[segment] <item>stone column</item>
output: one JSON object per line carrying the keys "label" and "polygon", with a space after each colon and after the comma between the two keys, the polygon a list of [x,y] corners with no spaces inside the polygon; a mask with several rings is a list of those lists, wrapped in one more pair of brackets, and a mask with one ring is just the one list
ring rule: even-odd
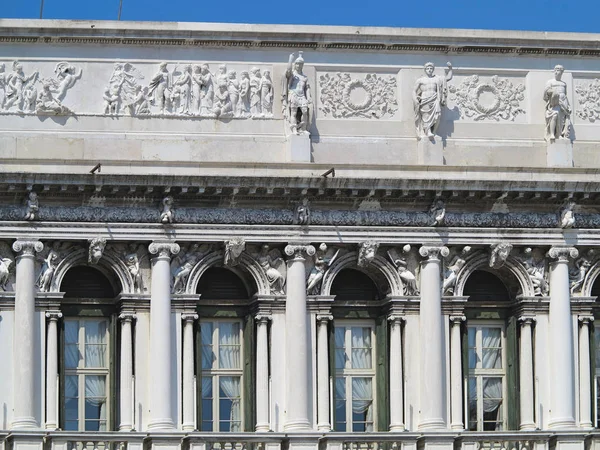
{"label": "stone column", "polygon": [[119,431],[133,431],[133,392],[132,388],[133,372],[133,354],[132,323],[136,316],[131,312],[125,312],[118,315],[121,322],[120,364],[120,418]]}
{"label": "stone column", "polygon": [[581,325],[579,331],[579,372],[580,412],[580,426],[586,428],[592,428],[592,405],[591,403],[592,391],[590,367],[590,359],[591,355],[590,350],[590,323],[594,320],[594,316],[579,316],[579,321]]}
{"label": "stone column", "polygon": [[47,319],[46,352],[46,413],[45,430],[58,430],[58,409],[57,405],[58,393],[57,385],[58,379],[58,341],[57,322],[62,316],[61,311],[48,311],[45,315]]}
{"label": "stone column", "polygon": [[256,341],[256,419],[257,421],[255,429],[258,432],[270,432],[269,409],[270,404],[269,397],[269,376],[268,323],[271,318],[268,314],[258,314],[256,317],[257,326]]}
{"label": "stone column", "polygon": [[534,382],[533,359],[532,334],[532,327],[535,317],[524,316],[519,318],[521,325],[519,357],[520,407],[520,430],[536,430],[536,425],[534,419]]}
{"label": "stone column", "polygon": [[328,322],[333,320],[333,315],[324,314],[322,315],[317,315],[317,321],[318,325],[317,332],[317,385],[318,389],[317,394],[317,417],[317,426],[319,431],[331,431],[330,410],[330,398],[329,355],[328,328]]}
{"label": "stone column", "polygon": [[286,399],[286,422],[284,426],[284,431],[296,431],[309,430],[311,426],[308,417],[309,393],[308,380],[309,354],[306,297],[307,297],[306,284],[305,254],[311,256],[315,254],[315,248],[311,245],[289,245],[285,247],[285,252],[289,257],[287,262],[286,305],[286,384],[287,388]]}
{"label": "stone column", "polygon": [[192,431],[196,429],[196,424],[194,416],[195,408],[195,401],[196,395],[194,387],[194,321],[198,319],[198,315],[194,313],[184,313],[180,316],[184,323],[183,328],[183,351],[182,374],[183,383],[182,390],[182,407],[183,411],[182,416],[182,429],[185,431]]}
{"label": "stone column", "polygon": [[171,288],[170,257],[180,251],[179,245],[172,242],[154,242],[149,245],[149,252],[157,256],[152,259],[151,286],[149,367],[150,379],[150,418],[148,428],[152,430],[173,430],[175,426],[173,415],[173,390],[172,367],[176,362],[171,351],[172,334],[171,305]]}
{"label": "stone column", "polygon": [[405,431],[404,416],[404,399],[403,390],[404,386],[403,367],[402,334],[402,327],[403,317],[393,314],[388,317],[390,324],[390,372],[389,376],[390,390],[390,431]]}
{"label": "stone column", "polygon": [[552,247],[548,252],[548,256],[556,261],[550,264],[549,282],[550,286],[549,329],[551,351],[550,356],[550,374],[551,412],[549,423],[549,428],[560,429],[575,427],[575,406],[574,343],[570,302],[570,289],[568,259],[578,257],[578,250],[572,247]]}
{"label": "stone column", "polygon": [[14,321],[13,357],[14,379],[13,385],[14,405],[14,414],[11,429],[40,428],[35,416],[35,409],[34,394],[37,386],[41,385],[40,380],[41,375],[36,368],[35,357],[40,354],[39,341],[35,341],[35,299],[36,295],[35,286],[36,279],[35,268],[35,253],[43,250],[43,244],[38,241],[16,240],[12,246],[14,251],[19,253],[16,259],[16,283]]}
{"label": "stone column", "polygon": [[449,255],[449,250],[445,247],[436,247],[422,246],[419,250],[420,256],[428,258],[421,263],[420,285],[421,289],[420,316],[421,379],[420,388],[420,417],[419,430],[426,430],[445,429],[444,413],[446,409],[445,400],[445,389],[446,379],[443,363],[445,359],[443,329],[443,320],[441,308],[442,287],[441,276],[441,262],[440,255],[444,257]]}
{"label": "stone column", "polygon": [[451,430],[464,430],[463,415],[463,405],[464,401],[463,394],[462,355],[461,336],[461,325],[467,318],[463,315],[450,316],[451,328],[450,344],[451,394]]}

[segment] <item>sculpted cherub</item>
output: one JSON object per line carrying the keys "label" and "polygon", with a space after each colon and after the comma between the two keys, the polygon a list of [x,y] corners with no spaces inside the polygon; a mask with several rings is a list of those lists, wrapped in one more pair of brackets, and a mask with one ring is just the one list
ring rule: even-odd
{"label": "sculpted cherub", "polygon": [[312,295],[316,295],[321,282],[326,272],[336,259],[339,254],[340,250],[329,249],[325,243],[322,243],[316,253],[315,256],[314,266],[309,273],[307,283],[307,292]]}

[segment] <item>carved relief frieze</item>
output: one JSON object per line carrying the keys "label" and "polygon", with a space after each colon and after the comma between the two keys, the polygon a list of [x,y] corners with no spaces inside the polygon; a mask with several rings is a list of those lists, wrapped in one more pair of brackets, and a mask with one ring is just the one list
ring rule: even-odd
{"label": "carved relief frieze", "polygon": [[74,113],[62,103],[66,96],[67,92],[82,77],[82,70],[67,62],[60,62],[56,64],[53,76],[46,78],[41,77],[38,70],[26,74],[22,64],[18,61],[13,61],[11,71],[7,70],[6,63],[0,63],[0,112],[11,114],[65,115]]}
{"label": "carved relief frieze", "polygon": [[239,72],[221,64],[216,72],[212,72],[208,64],[178,64],[171,69],[168,62],[162,62],[146,84],[141,69],[127,63],[116,63],[103,95],[103,112],[107,115],[123,115],[138,116],[159,115],[181,117],[226,118],[273,118],[274,88],[270,70],[254,67]]}
{"label": "carved relief frieze", "polygon": [[362,76],[339,72],[335,74],[326,73],[319,77],[320,99],[320,111],[324,117],[343,118],[351,118],[355,117],[371,119],[377,119],[393,117],[398,109],[397,96],[397,82],[394,76],[384,76],[372,73]]}
{"label": "carved relief frieze", "polygon": [[525,84],[515,84],[507,78],[501,78],[495,75],[491,77],[489,81],[482,81],[478,75],[472,75],[463,79],[459,85],[449,85],[450,98],[458,107],[461,118],[468,118],[477,121],[485,120],[504,121],[514,121],[518,115],[525,114],[525,110],[521,107],[521,103],[525,98]]}
{"label": "carved relief frieze", "polygon": [[600,79],[594,79],[594,80],[585,84],[580,84],[575,86],[575,91],[577,95],[578,108],[576,112],[577,116],[584,120],[591,122],[594,122],[600,119]]}

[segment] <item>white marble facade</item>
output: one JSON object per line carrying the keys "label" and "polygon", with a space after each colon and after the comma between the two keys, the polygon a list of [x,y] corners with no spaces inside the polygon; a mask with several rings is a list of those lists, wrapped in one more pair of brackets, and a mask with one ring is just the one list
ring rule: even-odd
{"label": "white marble facade", "polygon": [[[228,25],[0,20],[0,361],[0,447],[27,450],[187,449],[202,450],[286,448],[350,450],[514,448],[583,450],[600,445],[596,357],[600,348],[594,326],[600,288],[600,68],[594,35],[360,28]],[[85,269],[100,274],[112,283],[114,299],[65,293],[65,278]],[[233,276],[246,292],[245,298],[211,298],[210,282],[217,269]],[[483,274],[505,286],[507,298],[479,300],[469,283]],[[83,422],[91,407],[99,407],[95,434],[86,434]],[[106,336],[89,338],[85,326],[72,329],[90,319]],[[111,345],[110,364],[88,349]],[[218,420],[201,412],[220,413],[222,399],[231,409]],[[370,298],[351,298],[373,285]]]}

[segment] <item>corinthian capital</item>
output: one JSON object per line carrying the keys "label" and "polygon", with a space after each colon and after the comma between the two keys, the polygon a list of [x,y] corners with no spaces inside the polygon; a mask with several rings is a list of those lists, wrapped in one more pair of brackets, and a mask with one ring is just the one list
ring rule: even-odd
{"label": "corinthian capital", "polygon": [[148,249],[151,254],[157,254],[158,257],[169,258],[173,255],[178,254],[180,250],[180,246],[175,242],[163,241],[155,241],[149,245]]}
{"label": "corinthian capital", "polygon": [[559,262],[568,262],[569,258],[577,258],[579,254],[578,250],[574,247],[553,247],[546,253],[549,258],[555,259]]}
{"label": "corinthian capital", "polygon": [[44,247],[41,241],[25,240],[18,240],[13,243],[12,249],[16,252],[26,256],[34,256],[36,252],[41,252]]}
{"label": "corinthian capital", "polygon": [[424,245],[419,248],[419,254],[423,257],[429,260],[435,260],[439,259],[440,255],[443,257],[447,257],[449,254],[449,249],[444,246],[436,246],[438,247],[430,246],[426,246]]}
{"label": "corinthian capital", "polygon": [[311,245],[294,244],[290,244],[285,247],[284,251],[289,258],[290,259],[304,259],[304,255],[312,256],[316,253],[315,247]]}

